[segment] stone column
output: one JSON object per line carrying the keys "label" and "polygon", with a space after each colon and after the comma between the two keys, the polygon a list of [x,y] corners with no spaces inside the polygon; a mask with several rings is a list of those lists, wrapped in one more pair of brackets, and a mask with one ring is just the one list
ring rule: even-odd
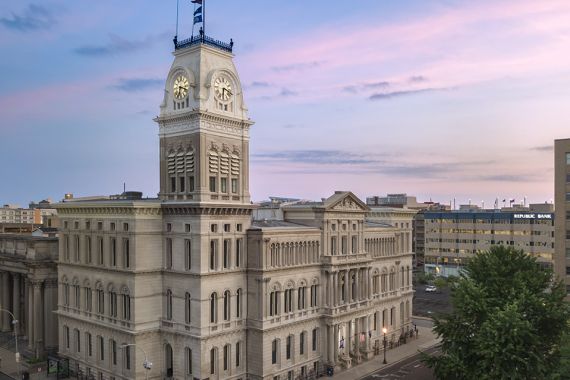
{"label": "stone column", "polygon": [[368,291],[367,297],[368,299],[372,298],[372,289],[373,289],[371,273],[372,268],[368,268],[367,272],[368,280],[368,287],[367,291]]}
{"label": "stone column", "polygon": [[334,271],[336,272],[333,272],[333,295],[332,306],[334,307],[338,305],[338,272]]}
{"label": "stone column", "polygon": [[359,362],[360,360],[360,347],[361,327],[360,318],[355,318],[355,330],[356,334],[354,334],[355,336],[355,348],[354,352],[356,361]]}
{"label": "stone column", "polygon": [[331,273],[329,272],[325,272],[325,300],[326,306],[331,306]]}
{"label": "stone column", "polygon": [[34,334],[35,323],[34,312],[34,299],[33,286],[31,281],[28,279],[26,280],[27,288],[27,295],[26,293],[27,300],[27,327],[28,349],[32,351],[35,345]]}
{"label": "stone column", "polygon": [[18,334],[20,334],[22,320],[20,311],[21,309],[21,305],[20,300],[21,302],[20,289],[20,275],[15,273],[13,276],[13,309],[14,318],[19,321],[18,325],[14,326],[18,328]]}
{"label": "stone column", "polygon": [[348,335],[346,341],[346,343],[348,347],[348,354],[349,356],[352,355],[352,339],[353,335],[352,326],[352,320],[349,320],[348,323],[348,327],[347,332],[348,330]]}
{"label": "stone column", "polygon": [[[2,272],[2,298],[1,307],[5,309],[10,311],[10,291],[9,276],[9,272]],[[11,331],[11,317],[8,313],[2,312],[3,317],[2,322],[2,326],[1,330],[5,332]]]}
{"label": "stone column", "polygon": [[333,337],[333,341],[332,342],[334,346],[333,353],[333,358],[335,363],[338,358],[339,342],[338,343],[339,335],[339,328],[338,324],[335,324],[334,327]]}
{"label": "stone column", "polygon": [[43,316],[43,306],[44,302],[42,292],[42,287],[43,283],[40,281],[33,283],[34,303],[34,336],[36,344],[35,347],[36,357],[42,357],[44,349]]}
{"label": "stone column", "polygon": [[334,330],[332,325],[327,325],[328,335],[328,340],[327,344],[328,348],[327,352],[329,364],[333,366],[335,365],[334,354],[334,337],[333,339]]}
{"label": "stone column", "polygon": [[356,301],[359,301],[360,299],[360,293],[361,289],[360,282],[360,268],[358,268],[355,270],[355,274],[356,294]]}

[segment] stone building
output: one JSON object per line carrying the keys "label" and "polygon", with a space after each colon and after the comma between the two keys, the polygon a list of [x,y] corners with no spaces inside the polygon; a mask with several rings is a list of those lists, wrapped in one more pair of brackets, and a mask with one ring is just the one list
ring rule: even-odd
{"label": "stone building", "polygon": [[[0,308],[10,311],[18,321],[18,335],[27,340],[27,345],[20,351],[26,351],[27,356],[42,358],[48,353],[56,353],[58,344],[57,325],[57,278],[58,239],[20,235],[0,234]],[[12,331],[11,323],[12,319],[8,313],[0,312],[0,328],[2,332]]]}
{"label": "stone building", "polygon": [[[160,191],[158,199],[142,199],[141,194],[127,193],[117,197],[79,199],[70,197],[56,206],[61,220],[59,278],[59,353],[69,358],[72,370],[101,379],[167,378],[186,379],[289,379],[331,366],[341,369],[356,364],[377,353],[383,325],[389,329],[389,341],[397,341],[409,327],[411,312],[411,240],[398,229],[385,223],[366,220],[370,209],[350,192],[338,192],[322,202],[288,202],[273,220],[251,220],[255,207],[249,196],[249,129],[253,122],[248,118],[238,74],[233,63],[232,46],[203,36],[175,43],[174,61],[166,80],[165,94],[159,118],[160,168]],[[145,356],[154,363],[151,370],[144,370]]]}

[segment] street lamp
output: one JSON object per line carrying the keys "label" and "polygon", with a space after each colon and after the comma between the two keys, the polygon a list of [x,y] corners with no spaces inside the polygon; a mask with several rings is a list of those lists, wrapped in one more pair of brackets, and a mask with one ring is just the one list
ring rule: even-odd
{"label": "street lamp", "polygon": [[384,357],[383,364],[387,364],[386,358],[387,340],[386,336],[387,332],[387,328],[385,326],[382,330],[383,334],[383,339],[384,353]]}
{"label": "street lamp", "polygon": [[145,369],[145,379],[149,380],[148,379],[148,372],[151,370],[153,363],[149,361],[148,360],[146,353],[143,348],[138,346],[135,344],[123,344],[125,345],[121,345],[121,349],[123,349],[130,346],[134,346],[142,351],[144,356],[143,368]]}
{"label": "street lamp", "polygon": [[0,311],[2,311],[8,313],[12,318],[12,323],[14,332],[15,340],[15,350],[16,348],[15,359],[17,364],[18,378],[21,378],[20,356],[20,354],[18,348],[18,333],[17,335],[18,326],[17,326],[19,322],[15,317],[10,311],[4,309],[0,309]]}

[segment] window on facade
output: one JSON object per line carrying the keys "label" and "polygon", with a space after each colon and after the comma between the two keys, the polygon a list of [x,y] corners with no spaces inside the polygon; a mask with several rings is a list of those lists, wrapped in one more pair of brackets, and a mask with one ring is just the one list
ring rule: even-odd
{"label": "window on facade", "polygon": [[97,291],[97,304],[98,302],[97,312],[100,314],[104,314],[104,292],[102,288],[98,288]]}
{"label": "window on facade", "polygon": [[212,375],[216,373],[215,372],[216,366],[215,367],[216,359],[216,353],[215,348],[212,348],[210,351],[210,372]]}
{"label": "window on facade", "polygon": [[318,289],[316,284],[312,285],[311,284],[310,305],[312,307],[316,307],[317,305],[317,301]]}
{"label": "window on facade", "polygon": [[227,371],[229,367],[229,351],[230,349],[228,344],[226,344],[223,348],[223,367],[224,371]]}
{"label": "window on facade", "polygon": [[88,235],[85,239],[86,257],[86,262],[87,264],[91,264],[92,262],[92,256],[91,243],[91,239]]}
{"label": "window on facade", "polygon": [[91,288],[87,287],[85,287],[85,310],[89,312],[93,311],[92,310],[92,292]]}
{"label": "window on facade", "polygon": [[216,269],[216,265],[217,247],[217,240],[211,240],[210,243],[210,258],[209,262],[210,270],[214,270]]}
{"label": "window on facade", "polygon": [[300,335],[299,349],[299,353],[300,355],[304,355],[305,349],[305,337],[306,333],[305,332],[301,332]]}
{"label": "window on facade", "polygon": [[87,354],[90,358],[92,355],[92,335],[88,332],[85,333],[86,347]]}
{"label": "window on facade", "polygon": [[64,259],[67,261],[69,261],[70,256],[69,251],[69,245],[70,247],[69,240],[69,235],[68,237],[67,235],[63,237],[64,243]]}
{"label": "window on facade", "polygon": [[116,240],[115,238],[111,238],[110,241],[110,265],[112,266],[116,266]]}
{"label": "window on facade", "polygon": [[228,239],[224,239],[223,244],[223,265],[224,269],[228,269],[230,266],[230,240]]}
{"label": "window on facade", "polygon": [[567,152],[566,155],[566,164],[569,165],[570,165],[570,153]]}
{"label": "window on facade", "polygon": [[110,225],[110,229],[111,231],[115,231],[116,229],[116,224],[113,222],[111,222]]}
{"label": "window on facade", "polygon": [[187,191],[185,189],[185,177],[180,177],[179,180],[179,192],[183,192]]}
{"label": "window on facade", "polygon": [[279,307],[278,309],[279,292],[278,291],[274,291],[270,293],[270,311],[269,309],[270,316],[274,316],[278,314]]}
{"label": "window on facade", "polygon": [[216,294],[215,292],[211,294],[210,299],[210,322],[212,323],[216,323],[217,321],[217,292]]}
{"label": "window on facade", "polygon": [[286,339],[286,359],[291,359],[292,353],[292,337],[290,334]]}
{"label": "window on facade", "polygon": [[338,237],[335,236],[331,237],[331,253],[332,255],[336,255],[337,253],[337,238]]}
{"label": "window on facade", "polygon": [[98,239],[98,264],[100,265],[104,265],[104,244],[103,239],[104,238],[100,237]]}
{"label": "window on facade", "polygon": [[69,328],[68,326],[64,326],[64,336],[65,346],[68,350],[70,347],[70,343]]}
{"label": "window on facade", "polygon": [[192,263],[192,259],[191,254],[192,256],[191,245],[191,240],[189,239],[185,239],[185,268],[187,271],[191,269]]}
{"label": "window on facade", "polygon": [[347,236],[342,236],[341,241],[341,253],[342,255],[346,255],[348,252],[348,248],[347,244],[348,244]]}
{"label": "window on facade", "polygon": [[165,265],[166,269],[172,269],[172,262],[173,252],[172,239],[168,238],[166,240]]}
{"label": "window on facade", "polygon": [[98,223],[97,221],[97,230],[101,231],[102,229],[103,231],[103,222],[99,221]]}
{"label": "window on facade", "polygon": [[186,373],[187,375],[191,375],[193,371],[192,366],[192,351],[190,348],[186,347],[185,350],[185,363]]}
{"label": "window on facade", "polygon": [[128,239],[124,239],[123,242],[123,264],[125,268],[130,268],[131,263],[130,262],[130,240]]}
{"label": "window on facade", "polygon": [[176,192],[176,177],[172,177],[170,178],[171,182],[171,192]]}
{"label": "window on facade", "polygon": [[236,226],[236,230],[239,232],[243,231],[242,230],[242,224],[240,223],[239,222]]}
{"label": "window on facade", "polygon": [[190,324],[191,322],[191,297],[190,293],[186,293],[185,296],[185,322],[186,324]]}
{"label": "window on facade", "polygon": [[194,176],[189,176],[188,179],[188,190],[189,192],[193,192],[195,189],[195,183]]}
{"label": "window on facade", "polygon": [[287,313],[292,312],[292,307],[293,303],[292,299],[293,295],[293,289],[287,289],[286,291],[285,289],[284,300],[284,312]]}
{"label": "window on facade", "polygon": [[109,312],[111,317],[117,317],[117,295],[114,291],[110,291],[109,294],[109,300],[110,308]]}
{"label": "window on facade", "polygon": [[312,350],[315,351],[317,350],[318,332],[317,328],[314,328],[312,331]]}
{"label": "window on facade", "polygon": [[80,286],[77,284],[73,286],[74,290],[75,306],[78,309],[80,309],[81,304],[80,303],[81,298],[80,297]]}
{"label": "window on facade", "polygon": [[238,192],[238,180],[236,178],[232,178],[231,181],[231,190],[233,194],[237,194]]}
{"label": "window on facade", "polygon": [[110,342],[111,346],[111,355],[112,365],[117,365],[117,344],[115,340],[111,340]]}
{"label": "window on facade", "polygon": [[272,341],[272,364],[276,364],[277,362],[277,358],[278,340],[276,339]]}
{"label": "window on facade", "polygon": [[69,306],[69,284],[65,283],[64,283],[62,287],[63,287],[63,302],[64,306]]}
{"label": "window on facade", "polygon": [[237,318],[241,318],[242,300],[242,292],[241,288],[237,290],[236,297],[236,316]]}
{"label": "window on facade", "polygon": [[169,288],[166,293],[166,316],[167,320],[172,320],[172,292]]}
{"label": "window on facade", "polygon": [[223,297],[224,313],[224,320],[226,321],[230,320],[231,302],[231,296],[229,290],[226,290],[224,293]]}
{"label": "window on facade", "polygon": [[217,192],[216,185],[216,177],[211,176],[209,179],[209,188],[210,192]]}
{"label": "window on facade", "polygon": [[130,295],[126,294],[124,294],[123,297],[123,306],[122,304],[123,310],[123,319],[126,320],[130,320],[131,318],[131,300]]}
{"label": "window on facade", "polygon": [[105,356],[104,351],[104,338],[101,336],[98,337],[99,351],[99,358],[102,362],[103,361]]}
{"label": "window on facade", "polygon": [[220,184],[221,192],[223,193],[227,193],[227,178],[221,178],[220,180]]}
{"label": "window on facade", "polygon": [[130,353],[131,346],[126,346],[124,347],[125,353],[125,368],[128,370],[132,369],[131,368],[131,351]]}
{"label": "window on facade", "polygon": [[85,221],[85,228],[86,230],[90,230],[91,226],[91,225],[90,221]]}
{"label": "window on facade", "polygon": [[80,240],[79,236],[75,236],[74,241],[74,256],[75,262],[79,262],[80,260]]}
{"label": "window on facade", "polygon": [[305,309],[306,305],[305,300],[306,291],[306,287],[299,287],[298,290],[298,309],[300,310]]}
{"label": "window on facade", "polygon": [[356,254],[357,252],[358,254],[358,241],[357,236],[352,236],[352,252]]}
{"label": "window on facade", "polygon": [[241,263],[242,249],[242,245],[243,239],[236,239],[236,250],[235,265],[236,267],[240,267]]}
{"label": "window on facade", "polygon": [[240,342],[238,342],[236,343],[235,354],[235,361],[236,367],[239,367],[240,365],[240,351],[241,347]]}

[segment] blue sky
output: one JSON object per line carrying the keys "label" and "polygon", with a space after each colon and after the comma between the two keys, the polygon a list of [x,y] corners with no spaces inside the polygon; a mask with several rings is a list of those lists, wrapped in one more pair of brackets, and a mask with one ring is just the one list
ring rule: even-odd
{"label": "blue sky", "polygon": [[[570,4],[566,1],[387,1],[367,0],[350,3],[335,1],[251,1],[207,0],[207,34],[224,41],[235,40],[235,54],[251,118],[256,121],[251,134],[251,190],[254,201],[277,195],[317,199],[337,190],[352,190],[360,196],[400,192],[417,195],[420,200],[491,202],[497,197],[540,202],[551,200],[553,191],[552,140],[570,136],[570,50]],[[175,32],[176,1],[52,1],[32,2],[5,0],[0,11],[0,179],[0,202],[25,204],[48,197],[59,199],[68,191],[81,196],[122,192],[123,183],[152,197],[158,192],[158,130],[152,119],[158,112],[164,80],[172,60],[172,38]],[[180,39],[191,34],[189,1],[181,1]]]}

